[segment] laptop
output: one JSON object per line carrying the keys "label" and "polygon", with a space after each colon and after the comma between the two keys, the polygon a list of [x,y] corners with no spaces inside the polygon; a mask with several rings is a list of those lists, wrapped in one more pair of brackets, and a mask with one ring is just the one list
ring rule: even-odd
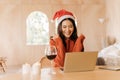
{"label": "laptop", "polygon": [[93,52],[67,52],[65,56],[65,59],[63,71],[66,72],[72,72],[87,71],[91,71],[95,69],[97,58],[98,54],[99,53],[95,51]]}

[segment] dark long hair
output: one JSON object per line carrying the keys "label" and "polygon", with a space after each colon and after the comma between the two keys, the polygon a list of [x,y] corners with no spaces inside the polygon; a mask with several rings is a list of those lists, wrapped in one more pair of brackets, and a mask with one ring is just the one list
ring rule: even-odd
{"label": "dark long hair", "polygon": [[59,36],[60,36],[65,47],[66,47],[65,39],[66,39],[62,32],[62,22],[66,20],[68,20],[72,22],[74,29],[74,30],[71,36],[70,35],[70,39],[74,41],[75,42],[77,38],[78,38],[76,25],[74,20],[70,18],[67,18],[63,20],[59,23],[57,31]]}

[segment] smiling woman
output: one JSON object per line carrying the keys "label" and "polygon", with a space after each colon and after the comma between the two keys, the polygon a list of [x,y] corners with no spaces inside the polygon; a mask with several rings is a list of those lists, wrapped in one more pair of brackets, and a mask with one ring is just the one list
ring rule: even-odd
{"label": "smiling woman", "polygon": [[39,11],[35,11],[31,13],[30,13],[27,18],[26,22],[27,28],[27,45],[41,45],[48,44],[49,36],[49,24],[47,16],[43,13]]}
{"label": "smiling woman", "polygon": [[83,43],[85,38],[86,37],[82,34],[81,33],[78,37],[77,30],[77,26],[76,24],[74,15],[70,12],[66,10],[62,9],[62,10],[57,11],[53,17],[53,21],[54,19],[56,23],[55,24],[57,28],[57,35],[53,36],[50,40],[50,45],[54,45],[57,49],[57,55],[55,59],[54,58],[55,66],[56,67],[63,67],[64,65],[64,61],[66,52],[80,52],[84,51],[84,47]]}

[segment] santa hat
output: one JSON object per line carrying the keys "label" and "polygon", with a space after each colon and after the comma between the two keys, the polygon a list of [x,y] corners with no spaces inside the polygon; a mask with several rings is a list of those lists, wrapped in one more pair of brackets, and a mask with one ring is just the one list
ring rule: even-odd
{"label": "santa hat", "polygon": [[63,9],[58,11],[54,14],[53,19],[54,22],[55,20],[56,27],[57,27],[59,23],[63,20],[67,18],[71,18],[71,19],[75,20],[75,19],[74,15],[70,12]]}

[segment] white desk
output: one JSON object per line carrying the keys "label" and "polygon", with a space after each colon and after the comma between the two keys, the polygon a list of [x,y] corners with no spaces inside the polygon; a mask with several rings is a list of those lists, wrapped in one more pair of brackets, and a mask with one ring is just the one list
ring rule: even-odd
{"label": "white desk", "polygon": [[[41,69],[40,79],[37,80],[120,80],[120,71],[116,71],[104,70],[96,68],[94,71],[82,72],[77,72],[65,73],[61,71],[57,68],[55,69],[56,73],[57,74],[52,75],[48,74],[49,70],[48,72],[49,69],[47,68],[45,69]],[[10,73],[2,75],[0,75],[0,80],[23,80],[22,77],[22,76],[21,72],[17,72],[15,73]]]}

